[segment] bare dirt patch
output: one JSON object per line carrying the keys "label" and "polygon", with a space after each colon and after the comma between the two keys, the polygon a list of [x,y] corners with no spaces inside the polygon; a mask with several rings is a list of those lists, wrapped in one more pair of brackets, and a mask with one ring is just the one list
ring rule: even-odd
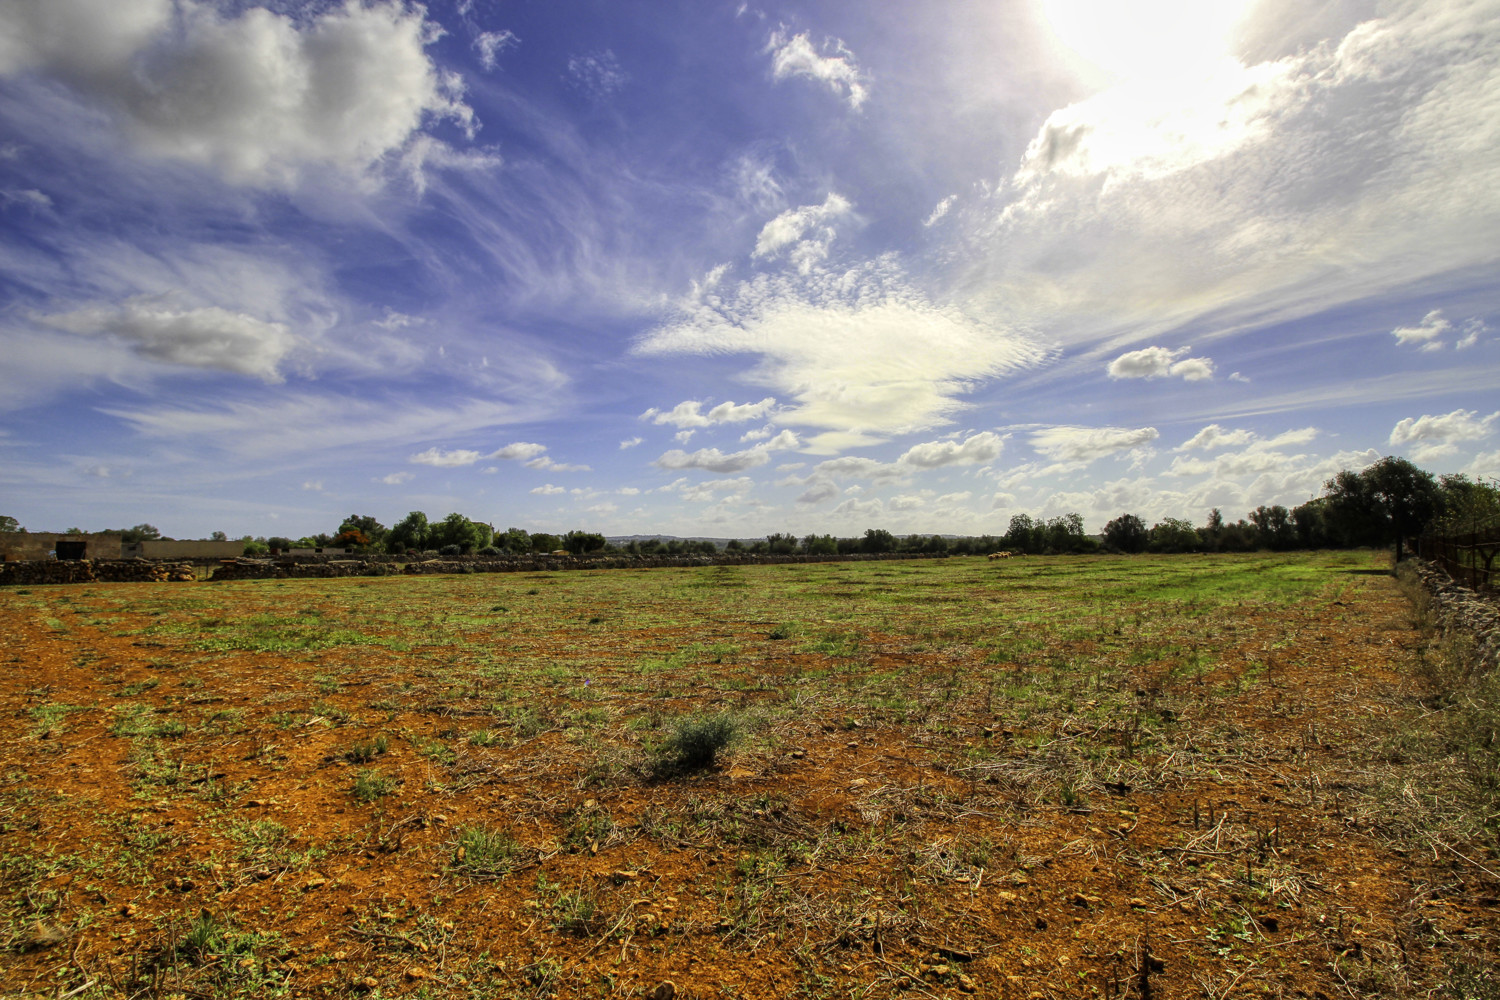
{"label": "bare dirt patch", "polygon": [[[1425,993],[1447,982],[1485,983],[1500,924],[1496,845],[1426,838],[1408,819],[1427,790],[1406,779],[1391,736],[1425,723],[1409,664],[1420,644],[1406,601],[1369,555],[922,562],[438,578],[43,587],[0,591],[5,670],[0,676],[0,991],[41,996],[846,997],[1353,996]],[[680,727],[718,718],[739,735],[706,763],[679,755]]]}

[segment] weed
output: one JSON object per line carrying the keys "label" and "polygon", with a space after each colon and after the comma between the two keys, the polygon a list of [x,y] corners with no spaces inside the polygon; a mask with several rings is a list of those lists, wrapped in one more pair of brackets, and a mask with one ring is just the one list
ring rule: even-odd
{"label": "weed", "polygon": [[347,762],[357,764],[368,763],[377,756],[385,754],[388,748],[388,738],[382,734],[371,739],[357,742],[346,749],[340,756]]}
{"label": "weed", "polygon": [[457,831],[453,854],[452,868],[470,878],[483,879],[498,879],[514,871],[528,859],[528,853],[509,830],[484,825],[462,827]]}
{"label": "weed", "polygon": [[395,792],[396,780],[383,774],[376,769],[361,769],[356,775],[351,794],[357,799],[363,802],[372,802]]}

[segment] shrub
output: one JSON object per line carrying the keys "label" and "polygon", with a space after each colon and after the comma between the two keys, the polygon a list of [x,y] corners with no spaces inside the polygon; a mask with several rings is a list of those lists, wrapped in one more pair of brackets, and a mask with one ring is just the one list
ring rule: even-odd
{"label": "shrub", "polygon": [[483,548],[478,551],[478,555],[489,557],[497,557],[501,555],[501,550],[492,545]]}
{"label": "shrub", "polygon": [[671,735],[662,747],[660,763],[668,770],[700,770],[712,766],[720,753],[740,736],[742,726],[731,713],[719,713],[712,715],[697,715],[685,717],[677,722]]}
{"label": "shrub", "polygon": [[447,557],[458,556],[461,554],[461,546],[454,544],[450,544],[442,547],[439,551],[439,555]]}

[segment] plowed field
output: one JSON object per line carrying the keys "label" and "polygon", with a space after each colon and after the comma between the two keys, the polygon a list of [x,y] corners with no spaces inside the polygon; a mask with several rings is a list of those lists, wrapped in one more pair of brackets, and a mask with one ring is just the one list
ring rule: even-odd
{"label": "plowed field", "polygon": [[[933,561],[449,577],[68,586],[0,591],[0,993],[54,997],[1139,997],[1353,997],[1486,988],[1500,920],[1494,846],[1445,840],[1420,820],[1444,793],[1404,751],[1432,713],[1410,671],[1422,641],[1380,554],[1324,554]],[[704,763],[688,753],[692,736],[708,741]]]}

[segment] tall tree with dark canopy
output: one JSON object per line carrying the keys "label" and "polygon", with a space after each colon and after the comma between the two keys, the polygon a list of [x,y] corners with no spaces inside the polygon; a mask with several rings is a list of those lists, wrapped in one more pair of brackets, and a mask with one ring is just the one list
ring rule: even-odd
{"label": "tall tree with dark canopy", "polygon": [[1325,483],[1325,516],[1328,523],[1345,544],[1394,544],[1396,561],[1403,559],[1403,539],[1421,533],[1441,510],[1440,488],[1432,475],[1405,459],[1388,456],[1358,473],[1345,470]]}
{"label": "tall tree with dark canopy", "polygon": [[1103,534],[1105,543],[1111,547],[1127,554],[1135,554],[1144,551],[1148,543],[1149,533],[1142,519],[1134,514],[1124,514],[1106,523]]}

